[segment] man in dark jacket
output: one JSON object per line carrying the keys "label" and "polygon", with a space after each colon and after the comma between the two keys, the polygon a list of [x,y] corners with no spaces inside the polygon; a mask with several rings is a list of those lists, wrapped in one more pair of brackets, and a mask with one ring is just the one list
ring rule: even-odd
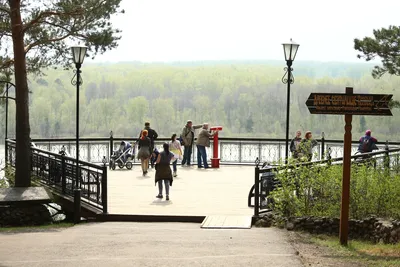
{"label": "man in dark jacket", "polygon": [[188,120],[185,126],[184,128],[183,126],[181,137],[183,141],[184,149],[184,153],[182,161],[182,165],[183,167],[186,163],[188,165],[186,166],[191,166],[191,159],[192,149],[194,141],[194,137],[195,129],[198,129],[203,127],[203,125],[193,125],[192,121]]}
{"label": "man in dark jacket", "polygon": [[302,139],[301,136],[301,132],[299,129],[296,133],[296,135],[291,141],[290,146],[290,150],[292,154],[293,158],[298,158],[299,148],[299,144],[300,144]]}
{"label": "man in dark jacket", "polygon": [[[148,132],[148,138],[150,139],[151,143],[150,150],[150,154],[152,154],[154,150],[154,139],[155,141],[158,137],[158,135],[156,131],[150,127],[150,123],[149,122],[145,122],[145,126],[144,130],[147,130]],[[153,161],[151,161],[151,167],[153,168],[154,166]],[[141,130],[139,137],[139,139],[140,139],[142,132]]]}

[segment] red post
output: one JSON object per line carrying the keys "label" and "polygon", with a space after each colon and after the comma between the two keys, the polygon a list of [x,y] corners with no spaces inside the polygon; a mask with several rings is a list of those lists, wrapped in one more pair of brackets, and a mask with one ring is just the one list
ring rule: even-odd
{"label": "red post", "polygon": [[[349,213],[350,191],[351,162],[351,144],[352,136],[351,132],[352,128],[352,115],[346,113],[345,118],[345,126],[343,158],[343,167],[342,190],[341,207],[340,220],[340,224],[339,237],[341,245],[347,245],[348,239],[348,234],[349,230],[348,227]],[[353,88],[349,87],[346,87],[346,94],[353,95]]]}
{"label": "red post", "polygon": [[[219,168],[219,163],[220,159],[218,155],[218,132],[216,132],[213,137],[213,156],[211,159],[211,167],[214,168]],[[211,131],[221,131],[222,129],[222,127],[220,126],[215,126],[210,128]]]}

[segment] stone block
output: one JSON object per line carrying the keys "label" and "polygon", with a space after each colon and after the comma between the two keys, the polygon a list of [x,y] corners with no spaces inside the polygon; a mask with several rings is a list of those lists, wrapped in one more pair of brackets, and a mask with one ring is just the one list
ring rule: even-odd
{"label": "stone block", "polygon": [[36,204],[46,204],[51,202],[51,194],[43,187],[13,187],[11,188],[0,188],[0,205],[15,205]]}

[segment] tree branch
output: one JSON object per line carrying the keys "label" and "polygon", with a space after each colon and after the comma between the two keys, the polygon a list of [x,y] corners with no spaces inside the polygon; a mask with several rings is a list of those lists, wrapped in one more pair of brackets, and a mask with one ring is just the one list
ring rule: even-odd
{"label": "tree branch", "polygon": [[[58,24],[47,21],[43,21],[44,24],[47,24],[54,27],[62,29],[66,32],[67,32],[71,35],[69,36],[75,36],[80,37],[85,39],[89,37],[88,36],[81,34],[77,33],[79,32],[74,32],[70,29],[66,28],[65,26],[59,25]],[[75,22],[74,25],[73,24],[72,29],[75,25]]]}
{"label": "tree branch", "polygon": [[9,59],[5,61],[0,63],[0,69],[5,69],[9,68],[14,64],[14,60],[13,59]]}
{"label": "tree branch", "polygon": [[67,34],[63,36],[50,39],[44,40],[39,40],[34,42],[30,44],[25,47],[25,54],[26,54],[33,48],[40,45],[47,43],[55,42],[63,40],[71,36],[71,33],[67,33]]}
{"label": "tree branch", "polygon": [[25,32],[35,25],[36,24],[40,23],[42,19],[52,16],[74,16],[81,15],[84,13],[77,9],[71,12],[63,12],[47,11],[41,12],[37,17],[33,19],[29,22],[25,24],[23,28],[23,32]]}
{"label": "tree branch", "polygon": [[3,6],[0,6],[0,12],[4,12],[5,13],[10,14],[10,10]]}

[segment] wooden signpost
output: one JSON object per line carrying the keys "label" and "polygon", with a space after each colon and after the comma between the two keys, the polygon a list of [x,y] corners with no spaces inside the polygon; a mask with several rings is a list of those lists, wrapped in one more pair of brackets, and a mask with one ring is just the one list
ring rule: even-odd
{"label": "wooden signpost", "polygon": [[350,183],[351,165],[352,115],[365,115],[388,116],[393,116],[388,105],[393,95],[375,94],[353,94],[353,87],[346,87],[345,94],[333,93],[311,93],[306,102],[306,104],[311,114],[320,114],[345,115],[343,162],[342,193],[341,204],[340,225],[339,236],[341,245],[347,245],[348,237],[349,204],[350,200]]}

